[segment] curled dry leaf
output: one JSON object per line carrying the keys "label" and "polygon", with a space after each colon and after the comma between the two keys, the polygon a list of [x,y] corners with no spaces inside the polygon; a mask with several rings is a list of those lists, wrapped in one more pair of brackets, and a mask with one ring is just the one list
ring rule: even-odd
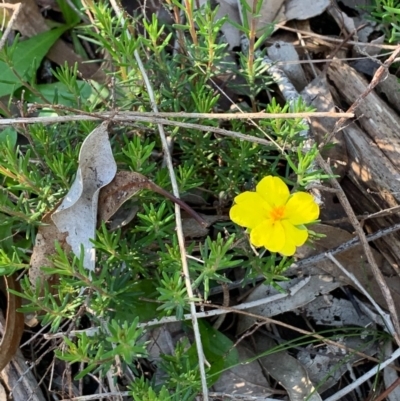
{"label": "curled dry leaf", "polygon": [[52,219],[60,233],[66,233],[66,241],[71,247],[73,252],[78,256],[81,254],[82,245],[84,249],[84,266],[89,270],[93,271],[95,267],[95,251],[91,239],[95,238],[95,233],[97,221],[97,214],[98,198],[100,189],[110,183],[113,179],[116,173],[117,167],[113,155],[107,132],[108,122],[104,122],[91,132],[85,140],[82,145],[79,156],[79,167],[76,178],[69,191],[56,211],[52,214]]}
{"label": "curled dry leaf", "polygon": [[143,189],[147,189],[160,194],[176,203],[196,220],[201,226],[205,227],[209,226],[207,222],[185,203],[154,183],[145,176],[137,172],[125,171],[119,171],[111,182],[101,190],[99,198],[98,221],[108,221],[126,201]]}

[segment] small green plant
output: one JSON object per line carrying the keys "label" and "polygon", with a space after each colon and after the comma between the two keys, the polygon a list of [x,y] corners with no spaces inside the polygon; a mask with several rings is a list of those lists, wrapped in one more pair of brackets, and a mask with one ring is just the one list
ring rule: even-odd
{"label": "small green plant", "polygon": [[375,0],[375,6],[370,8],[371,15],[374,20],[381,24],[382,28],[389,43],[397,43],[400,38],[400,1],[396,0]]}

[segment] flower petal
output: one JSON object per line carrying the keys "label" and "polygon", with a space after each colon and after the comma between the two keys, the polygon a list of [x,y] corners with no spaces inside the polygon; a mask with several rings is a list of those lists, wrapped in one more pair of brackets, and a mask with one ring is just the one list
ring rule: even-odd
{"label": "flower petal", "polygon": [[290,222],[283,220],[282,223],[285,232],[286,240],[284,245],[279,251],[279,253],[285,256],[292,256],[296,251],[296,247],[304,244],[308,237],[308,232],[306,228],[301,228],[293,226]]}
{"label": "flower petal", "polygon": [[284,219],[286,219],[295,226],[309,223],[317,219],[319,215],[319,207],[312,196],[305,192],[297,192],[292,195],[287,202],[285,210]]}
{"label": "flower petal", "polygon": [[261,221],[265,220],[267,215],[265,207],[269,207],[260,195],[255,192],[251,192],[247,191],[235,197],[235,204],[230,210],[230,219],[235,223],[241,226],[246,227],[251,229],[257,226]]}
{"label": "flower petal", "polygon": [[296,227],[286,220],[284,220],[281,222],[285,232],[286,237],[286,241],[292,243],[296,246],[302,246],[306,241],[308,237],[308,230],[304,227]]}
{"label": "flower petal", "polygon": [[268,203],[271,207],[284,205],[287,201],[290,195],[289,189],[282,179],[275,177],[271,176],[267,176],[262,179],[258,184],[256,188],[257,193]]}
{"label": "flower petal", "polygon": [[288,241],[286,241],[283,247],[279,251],[280,254],[284,256],[292,256],[294,255],[296,251],[296,247],[292,242]]}
{"label": "flower petal", "polygon": [[250,239],[251,243],[257,247],[263,246],[267,249],[272,252],[277,252],[284,246],[285,242],[285,232],[283,227],[281,223],[277,222],[273,223],[272,220],[265,220],[253,229],[250,234]]}

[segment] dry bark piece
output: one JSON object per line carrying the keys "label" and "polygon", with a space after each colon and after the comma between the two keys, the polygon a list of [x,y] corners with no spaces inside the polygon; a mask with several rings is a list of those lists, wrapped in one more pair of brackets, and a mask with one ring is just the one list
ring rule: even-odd
{"label": "dry bark piece", "polygon": [[[310,105],[316,108],[318,112],[335,112],[336,108],[325,76],[318,76],[300,93],[309,106]],[[332,167],[335,173],[342,179],[347,172],[348,162],[347,151],[343,133],[339,132],[335,137],[333,141],[335,146],[330,148],[329,150],[323,150],[322,155],[325,159],[329,158]],[[335,120],[331,118],[311,118],[312,131],[318,144],[324,143],[325,140],[334,129],[335,125]]]}
{"label": "dry bark piece", "polygon": [[[398,132],[398,128],[400,125],[400,118],[373,90],[359,105],[355,112],[358,122],[377,146],[398,170],[400,167],[400,159],[398,156],[400,152],[400,138]],[[369,83],[352,68],[345,63],[338,60],[333,60],[330,64],[328,71],[328,77],[334,84],[341,97],[350,105],[354,103],[360,95],[366,92]]]}
{"label": "dry bark piece", "polygon": [[[400,138],[398,128],[400,124],[400,118],[373,90],[360,104],[356,111],[361,129],[355,124],[350,124],[344,129],[349,159],[349,167],[348,176],[350,180],[343,180],[342,185],[357,214],[372,214],[390,208],[398,206],[400,201],[400,160],[398,156],[400,148]],[[359,76],[356,71],[340,61],[334,61],[328,72],[329,77],[333,82],[339,93],[340,98],[344,98],[350,104],[363,93],[365,93],[368,84],[364,78]],[[395,267],[400,265],[400,240],[398,234],[392,234],[381,239],[376,242],[385,258]],[[390,227],[400,221],[398,215],[393,215],[368,220],[364,225],[371,233],[383,228]],[[400,271],[396,271],[399,276]]]}
{"label": "dry bark piece", "polygon": [[27,362],[23,356],[21,351],[18,349],[17,353],[11,361],[1,373],[0,371],[0,378],[10,393],[12,390],[13,397],[12,399],[16,401],[44,401],[48,400],[43,395],[41,388],[37,382]]}
{"label": "dry bark piece", "polygon": [[396,75],[392,74],[388,74],[385,80],[381,81],[376,87],[376,91],[387,100],[391,107],[393,107],[400,114],[400,86],[399,81]]}

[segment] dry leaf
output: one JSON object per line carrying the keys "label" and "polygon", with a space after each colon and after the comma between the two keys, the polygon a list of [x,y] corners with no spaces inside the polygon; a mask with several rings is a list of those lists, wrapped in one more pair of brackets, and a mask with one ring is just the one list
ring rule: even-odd
{"label": "dry leaf", "polygon": [[[337,384],[343,375],[349,370],[349,366],[352,366],[363,358],[356,354],[344,354],[344,349],[332,344],[321,344],[317,347],[313,343],[305,347],[300,349],[297,355],[297,359],[307,370],[311,381],[318,386],[318,391],[322,393]],[[336,341],[346,347],[357,350],[371,356],[375,355],[377,351],[377,342],[367,341],[365,337],[354,337],[344,336],[340,339],[336,339]],[[344,358],[347,363],[343,363]]]}
{"label": "dry leaf", "polygon": [[208,222],[207,222],[185,203],[154,183],[145,176],[139,173],[130,171],[119,171],[111,182],[102,189],[100,193],[99,200],[98,221],[108,221],[126,201],[139,192],[140,190],[147,189],[157,193],[176,203],[187,212],[203,227],[208,227]]}
{"label": "dry leaf", "polygon": [[32,286],[35,290],[38,278],[40,284],[45,280],[49,281],[52,285],[52,278],[44,273],[41,268],[45,266],[52,266],[51,258],[55,252],[55,242],[57,241],[65,252],[71,252],[71,247],[66,242],[66,233],[60,233],[51,218],[53,211],[51,211],[42,218],[42,224],[39,228],[35,239],[35,243],[30,261],[29,278]]}
{"label": "dry leaf", "polygon": [[[298,360],[293,357],[286,351],[280,351],[271,353],[259,358],[259,362],[266,371],[285,388],[291,401],[301,401],[305,400],[312,401],[323,401],[310,380],[307,371]],[[265,352],[276,346],[276,343],[270,338],[257,332],[253,335],[253,339],[256,353],[260,354]]]}
{"label": "dry leaf", "polygon": [[100,191],[98,206],[98,222],[104,221],[107,222],[119,209],[125,202],[141,190],[148,188],[149,184],[149,179],[143,175],[139,173],[128,171],[118,171],[113,180]]}
{"label": "dry leaf", "polygon": [[278,61],[283,63],[281,68],[292,83],[299,92],[304,89],[307,84],[307,80],[305,74],[301,65],[295,62],[299,60],[298,54],[293,44],[281,41],[277,41],[272,44],[268,49],[268,55],[271,60],[278,62]]}
{"label": "dry leaf", "polygon": [[[248,309],[248,312],[260,316],[267,317],[271,317],[300,308],[306,305],[317,298],[321,294],[326,294],[342,285],[341,283],[333,280],[327,275],[321,274],[317,274],[307,278],[295,278],[288,281],[278,283],[280,287],[287,291],[287,295],[271,302],[256,306]],[[282,294],[276,288],[270,285],[260,285],[246,298],[246,302],[251,302]],[[256,323],[256,318],[245,315],[240,315],[238,323],[237,333],[240,334],[246,331]]]}
{"label": "dry leaf", "polygon": [[285,13],[286,20],[289,21],[294,19],[299,20],[306,20],[322,14],[331,4],[330,0],[301,0],[303,1],[295,0],[288,0],[287,3]]}
{"label": "dry leaf", "polygon": [[229,394],[233,396],[244,396],[259,397],[260,400],[272,395],[275,391],[270,386],[266,379],[262,368],[259,363],[255,358],[255,354],[248,348],[241,344],[238,344],[236,348],[238,353],[240,364],[229,369],[223,372],[218,380],[213,386],[214,390],[220,393]]}
{"label": "dry leaf", "polygon": [[107,130],[108,122],[104,122],[98,127],[90,133],[83,143],[79,155],[79,167],[76,178],[69,191],[59,207],[52,215],[52,219],[60,233],[66,233],[66,240],[75,254],[80,257],[82,244],[84,249],[84,266],[89,270],[93,271],[95,267],[95,251],[93,245],[90,240],[95,238],[95,233],[97,222],[97,208],[100,189],[110,183],[116,174],[117,167],[112,152]]}

